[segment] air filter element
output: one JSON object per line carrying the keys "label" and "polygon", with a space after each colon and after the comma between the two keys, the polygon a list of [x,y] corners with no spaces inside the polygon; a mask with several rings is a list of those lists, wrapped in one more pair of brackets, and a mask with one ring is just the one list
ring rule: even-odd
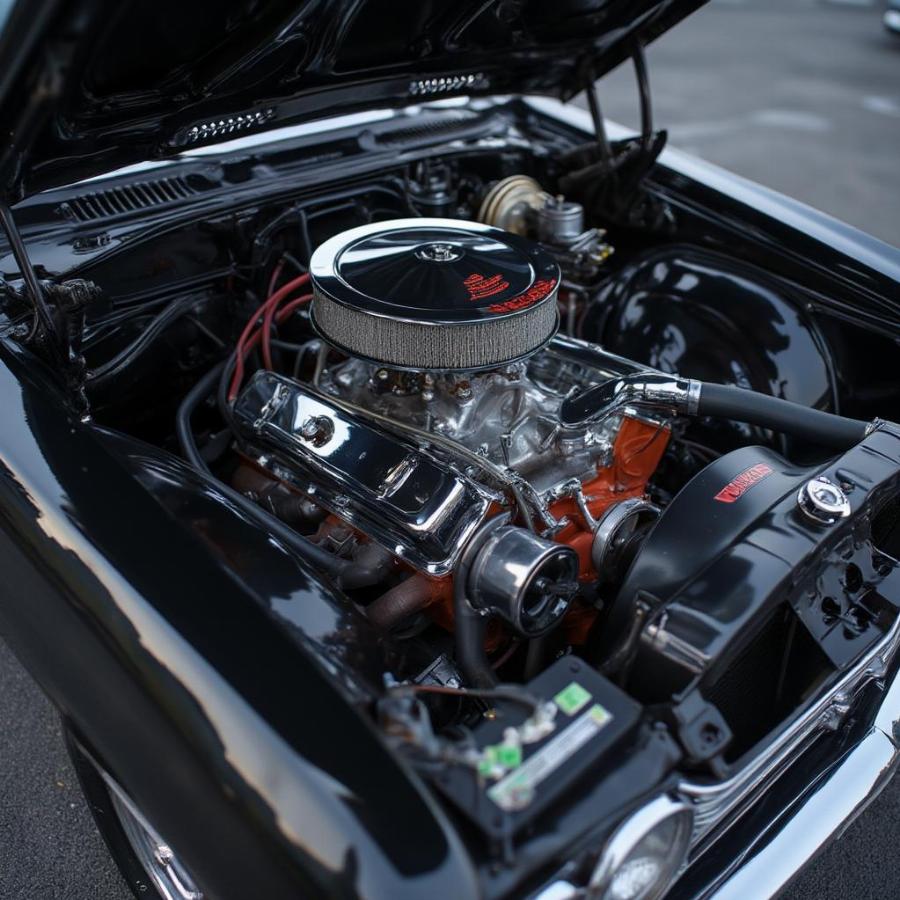
{"label": "air filter element", "polygon": [[310,267],[314,291],[311,317],[315,328],[326,341],[346,353],[390,367],[419,370],[463,371],[488,368],[519,359],[542,347],[553,335],[557,326],[556,295],[560,276],[556,261],[538,246],[519,236],[477,223],[425,218],[388,221],[352,229],[328,240],[313,253]]}

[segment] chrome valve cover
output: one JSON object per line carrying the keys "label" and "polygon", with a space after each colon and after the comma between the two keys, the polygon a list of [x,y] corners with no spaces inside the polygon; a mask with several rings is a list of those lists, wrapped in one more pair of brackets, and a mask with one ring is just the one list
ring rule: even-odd
{"label": "chrome valve cover", "polygon": [[491,498],[480,486],[434,452],[338,406],[302,384],[270,372],[259,371],[239,397],[233,412],[249,453],[268,471],[368,534],[381,545],[422,572],[437,576],[451,572],[465,543],[487,514]]}

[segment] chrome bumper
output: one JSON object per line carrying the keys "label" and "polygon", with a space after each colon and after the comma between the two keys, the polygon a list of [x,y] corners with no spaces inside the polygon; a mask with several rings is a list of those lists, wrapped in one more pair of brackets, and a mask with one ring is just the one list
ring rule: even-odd
{"label": "chrome bumper", "polygon": [[774,897],[832,840],[840,836],[859,814],[875,799],[891,778],[900,760],[900,751],[888,734],[876,727],[851,751],[823,782],[818,785],[791,817],[779,827],[767,832],[764,839],[767,843],[754,849],[751,856],[720,886],[700,895],[724,900]]}

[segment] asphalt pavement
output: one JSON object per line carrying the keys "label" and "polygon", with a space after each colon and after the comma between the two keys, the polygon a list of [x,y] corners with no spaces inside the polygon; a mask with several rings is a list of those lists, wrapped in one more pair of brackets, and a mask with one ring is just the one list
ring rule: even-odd
{"label": "asphalt pavement", "polygon": [[[789,194],[896,245],[900,245],[900,40],[883,33],[880,22],[882,5],[861,0],[715,0],[653,45],[648,51],[656,124],[669,130],[671,144]],[[80,793],[63,748],[58,720],[38,689],[0,641],[0,900],[124,900],[131,896],[109,858]],[[864,814],[783,895],[790,900],[900,897],[900,868],[896,848],[900,835],[900,782],[894,781]],[[604,114],[627,125],[637,125],[637,104],[631,69],[625,65],[600,82]]]}
{"label": "asphalt pavement", "polygon": [[96,828],[65,751],[59,718],[32,679],[28,676],[6,645],[0,640],[0,900],[127,900],[133,896],[119,875]]}
{"label": "asphalt pavement", "polygon": [[[668,129],[670,144],[808,203],[896,246],[900,246],[900,39],[885,32],[881,24],[883,0],[713,0],[651,45],[647,52],[656,127]],[[625,64],[599,82],[604,115],[632,127],[639,125],[632,67]]]}

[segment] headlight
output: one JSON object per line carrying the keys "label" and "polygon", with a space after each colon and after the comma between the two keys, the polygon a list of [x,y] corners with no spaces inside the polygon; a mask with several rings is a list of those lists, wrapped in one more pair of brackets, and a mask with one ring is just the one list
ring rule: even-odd
{"label": "headlight", "polygon": [[588,887],[588,895],[599,900],[655,900],[663,895],[676,876],[687,854],[693,825],[693,812],[689,805],[664,796],[652,801],[631,815],[614,833],[607,844],[592,874]]}

